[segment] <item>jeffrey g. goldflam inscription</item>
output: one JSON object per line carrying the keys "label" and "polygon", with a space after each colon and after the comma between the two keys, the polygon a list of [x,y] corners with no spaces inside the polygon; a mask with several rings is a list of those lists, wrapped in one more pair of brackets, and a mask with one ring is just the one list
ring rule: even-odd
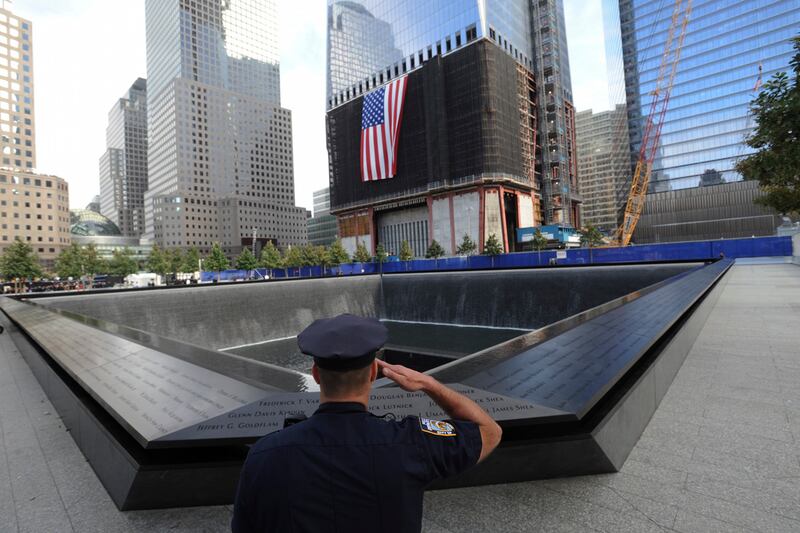
{"label": "jeffrey g. goldflam inscription", "polygon": [[[256,438],[281,429],[287,417],[293,417],[298,415],[311,416],[319,405],[319,393],[287,393],[268,396],[241,408],[162,437],[160,441],[198,440],[232,438]],[[407,392],[397,388],[374,389],[370,396],[369,411],[377,416],[389,416],[399,419],[411,415],[432,418],[447,418],[446,414],[425,394]],[[563,412],[458,384],[451,384],[454,389],[470,397],[489,412],[497,420],[543,418],[564,416]]]}

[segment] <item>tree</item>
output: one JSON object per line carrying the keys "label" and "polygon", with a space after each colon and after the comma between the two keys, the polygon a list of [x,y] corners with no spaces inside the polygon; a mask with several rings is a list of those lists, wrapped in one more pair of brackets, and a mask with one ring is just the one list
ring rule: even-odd
{"label": "tree", "polygon": [[60,278],[80,278],[85,274],[83,262],[83,255],[79,245],[73,242],[69,247],[62,249],[55,261],[55,269]]}
{"label": "tree", "polygon": [[402,240],[399,256],[400,261],[408,261],[414,258],[413,252],[407,240]]}
{"label": "tree", "polygon": [[108,273],[117,276],[125,277],[138,271],[138,266],[136,261],[133,257],[133,253],[129,248],[125,247],[124,249],[113,249],[112,256],[108,264]]}
{"label": "tree", "polygon": [[336,239],[330,246],[328,250],[331,265],[338,265],[348,263],[350,259],[349,255],[343,246],[340,239]]}
{"label": "tree", "polygon": [[438,242],[434,238],[431,242],[426,252],[425,258],[430,258],[437,259],[445,255],[445,251]]}
{"label": "tree", "polygon": [[388,257],[388,253],[386,252],[384,247],[382,243],[379,243],[376,249],[376,258],[379,263],[382,263],[386,261]]}
{"label": "tree", "polygon": [[280,252],[271,241],[268,241],[261,251],[259,266],[269,269],[283,268],[283,259]]}
{"label": "tree", "polygon": [[581,246],[586,247],[595,247],[603,244],[604,238],[601,232],[593,225],[588,225],[579,231]]}
{"label": "tree", "polygon": [[258,266],[258,260],[251,251],[249,247],[244,247],[242,251],[238,257],[236,263],[236,267],[241,270],[246,270],[248,273],[248,277],[250,276],[250,272]]}
{"label": "tree", "polygon": [[496,234],[492,233],[487,238],[484,246],[483,255],[496,256],[504,253],[503,244],[499,240]]}
{"label": "tree", "polygon": [[154,245],[147,259],[147,268],[152,272],[164,276],[169,272],[170,266],[169,260],[165,251],[161,249],[158,245]]}
{"label": "tree", "polygon": [[365,263],[371,261],[371,256],[369,252],[364,244],[358,241],[355,253],[353,257],[353,262]]}
{"label": "tree", "polygon": [[543,235],[539,229],[536,229],[534,235],[532,243],[534,249],[539,251],[547,247],[548,242],[547,238],[543,236]]}
{"label": "tree", "polygon": [[305,266],[309,267],[314,266],[322,266],[324,267],[330,263],[330,259],[324,246],[306,245],[299,248],[302,258],[302,262],[301,266]]}
{"label": "tree", "polygon": [[108,267],[106,261],[99,257],[97,250],[94,244],[90,244],[81,249],[81,255],[84,271],[89,277],[91,281],[95,274],[107,272]]}
{"label": "tree", "polygon": [[469,256],[474,254],[477,248],[477,247],[474,241],[472,241],[468,234],[464,234],[461,244],[457,247],[457,254]]}
{"label": "tree", "polygon": [[205,270],[217,272],[217,281],[219,281],[221,271],[228,269],[229,263],[227,258],[218,243],[214,243],[210,253],[204,262]]}
{"label": "tree", "polygon": [[750,104],[750,109],[755,119],[756,126],[745,142],[750,147],[758,151],[753,154],[739,160],[735,167],[746,179],[757,180],[764,194],[755,201],[760,204],[771,207],[783,215],[800,211],[800,35],[792,39],[795,52],[790,64],[793,74],[792,79],[784,72],[777,73],[763,85],[762,90]]}
{"label": "tree", "polygon": [[2,256],[0,256],[0,276],[9,280],[17,278],[23,279],[41,277],[42,273],[38,257],[30,244],[22,241],[16,237],[14,242],[8,246]]}
{"label": "tree", "polygon": [[199,270],[199,264],[200,256],[199,251],[196,246],[191,246],[186,252],[183,257],[183,263],[180,269],[184,272],[195,272]]}
{"label": "tree", "polygon": [[292,268],[298,268],[304,265],[304,255],[302,251],[301,247],[296,246],[294,247],[290,247],[286,252],[284,259],[286,266]]}
{"label": "tree", "polygon": [[183,253],[180,249],[174,248],[176,249],[165,250],[165,259],[167,263],[168,269],[168,273],[177,275],[177,273],[181,272],[183,268],[185,262],[185,258]]}

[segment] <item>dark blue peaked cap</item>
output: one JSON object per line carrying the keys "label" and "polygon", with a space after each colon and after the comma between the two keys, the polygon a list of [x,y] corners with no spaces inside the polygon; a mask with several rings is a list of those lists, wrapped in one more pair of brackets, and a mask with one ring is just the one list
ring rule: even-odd
{"label": "dark blue peaked cap", "polygon": [[323,369],[343,371],[366,367],[374,360],[377,351],[386,343],[388,334],[387,328],[376,319],[361,317],[349,314],[342,314],[332,318],[316,320],[298,335],[298,345],[302,353],[313,356],[317,365]]}

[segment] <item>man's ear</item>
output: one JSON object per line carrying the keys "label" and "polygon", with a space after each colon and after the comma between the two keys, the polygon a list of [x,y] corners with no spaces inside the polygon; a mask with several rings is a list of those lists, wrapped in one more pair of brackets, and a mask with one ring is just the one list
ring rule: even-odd
{"label": "man's ear", "polygon": [[314,380],[317,384],[320,384],[320,381],[319,370],[315,362],[314,364],[313,362],[311,370],[312,376]]}
{"label": "man's ear", "polygon": [[378,372],[378,366],[377,359],[376,359],[371,362],[370,376],[370,383],[376,381]]}

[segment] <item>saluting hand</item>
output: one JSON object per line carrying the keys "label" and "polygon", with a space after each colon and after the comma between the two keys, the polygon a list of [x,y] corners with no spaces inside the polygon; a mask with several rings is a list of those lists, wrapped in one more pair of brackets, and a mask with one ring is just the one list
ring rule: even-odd
{"label": "saluting hand", "polygon": [[384,376],[398,384],[404,390],[408,392],[413,392],[430,389],[433,379],[431,376],[419,372],[400,365],[392,365],[378,358],[377,362],[382,371]]}

